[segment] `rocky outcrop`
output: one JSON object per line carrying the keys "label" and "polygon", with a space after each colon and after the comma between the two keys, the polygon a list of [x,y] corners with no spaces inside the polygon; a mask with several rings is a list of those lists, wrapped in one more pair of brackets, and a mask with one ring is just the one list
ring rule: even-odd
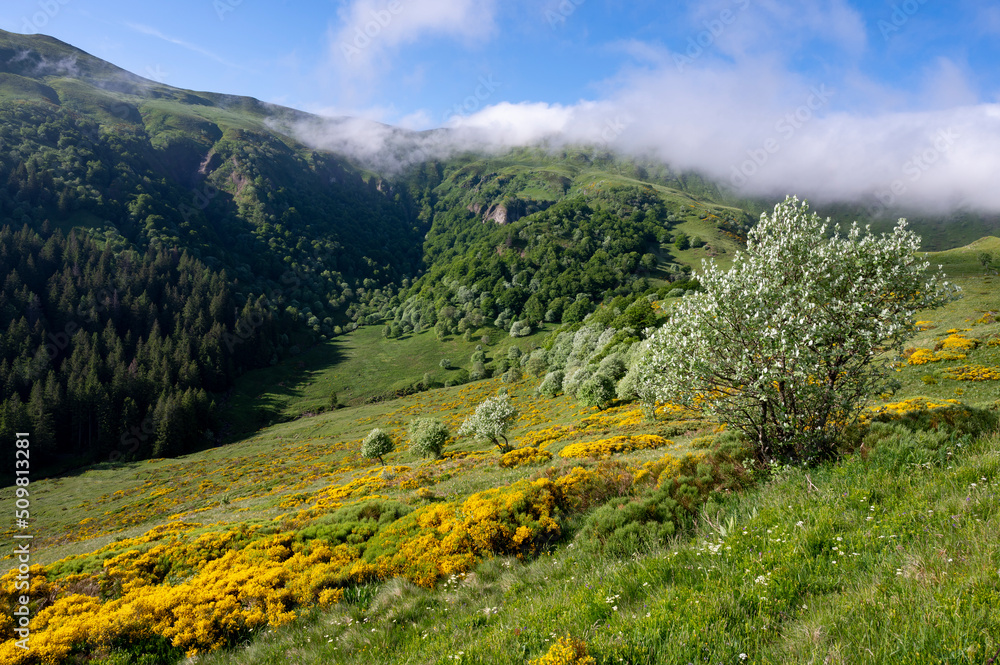
{"label": "rocky outcrop", "polygon": [[500,225],[504,225],[518,220],[526,215],[526,203],[518,199],[511,199],[501,203],[488,207],[483,214],[483,221],[492,221]]}

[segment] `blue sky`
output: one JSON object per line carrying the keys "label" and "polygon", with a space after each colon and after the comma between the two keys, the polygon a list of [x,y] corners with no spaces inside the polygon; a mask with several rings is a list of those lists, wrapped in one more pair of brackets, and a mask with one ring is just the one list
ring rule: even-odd
{"label": "blue sky", "polygon": [[[141,75],[179,87],[247,95],[326,115],[352,115],[415,129],[445,126],[489,136],[486,141],[512,145],[556,136],[657,156],[681,167],[699,168],[751,192],[778,188],[805,176],[802,186],[835,197],[862,194],[903,199],[1000,206],[983,192],[1000,166],[1000,67],[1000,5],[982,1],[714,0],[669,3],[638,0],[345,0],[338,1],[180,0],[157,2],[64,0],[6,0],[0,12],[0,29],[49,34]],[[377,137],[360,136],[355,150],[379,149]],[[340,145],[353,138],[313,136]]]}

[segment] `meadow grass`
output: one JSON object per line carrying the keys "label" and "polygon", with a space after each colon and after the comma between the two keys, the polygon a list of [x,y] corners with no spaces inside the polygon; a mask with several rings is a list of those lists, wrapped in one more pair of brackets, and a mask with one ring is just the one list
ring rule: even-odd
{"label": "meadow grass", "polygon": [[879,459],[855,454],[840,463],[813,470],[786,469],[756,490],[724,499],[713,514],[704,514],[694,533],[664,545],[655,544],[620,559],[596,554],[570,540],[532,561],[503,558],[485,560],[471,573],[448,580],[433,591],[419,589],[402,580],[389,580],[368,591],[359,601],[308,615],[289,627],[262,632],[246,649],[205,655],[195,661],[207,665],[271,663],[289,659],[300,663],[520,663],[543,654],[557,638],[568,634],[585,641],[598,663],[808,663],[981,663],[1000,652],[997,567],[1000,545],[994,535],[1000,530],[1000,438],[995,434],[978,440],[952,440],[944,462],[896,469],[892,441]]}
{"label": "meadow grass", "polygon": [[[387,339],[382,336],[383,325],[361,327],[353,332],[334,338],[270,367],[249,372],[238,379],[230,402],[225,406],[222,417],[231,422],[235,432],[242,433],[272,423],[299,417],[305,413],[315,413],[329,409],[331,392],[335,392],[342,405],[358,406],[374,401],[391,400],[399,391],[406,391],[423,382],[426,373],[437,387],[458,376],[461,369],[470,367],[470,357],[481,344],[489,359],[505,357],[509,346],[517,345],[524,352],[538,346],[553,327],[548,325],[523,338],[514,339],[499,331],[481,332],[468,341],[458,334],[439,341],[430,329],[396,339]],[[452,360],[453,369],[444,369],[439,365],[442,359]],[[483,344],[481,339],[484,334],[491,336],[491,343]]]}
{"label": "meadow grass", "polygon": [[[561,636],[583,640],[598,663],[725,662],[984,662],[998,651],[1000,545],[996,544],[1000,460],[997,434],[977,439],[940,432],[908,433],[879,424],[858,454],[813,470],[779,469],[746,492],[713,496],[691,529],[667,542],[644,542],[628,556],[611,556],[580,536],[588,514],[563,515],[560,540],[546,543],[538,557],[493,557],[426,590],[399,578],[346,586],[343,602],[323,610],[303,605],[293,623],[258,631],[237,648],[196,657],[198,662],[522,663],[542,655]],[[185,539],[247,525],[284,530],[302,522],[311,506],[321,506],[330,491],[367,478],[380,479],[374,491],[383,499],[419,506],[446,501],[456,505],[474,493],[595,463],[559,457],[567,445],[653,433],[673,440],[669,447],[618,454],[612,459],[634,469],[702,447],[715,426],[679,413],[650,424],[636,405],[618,405],[598,413],[565,396],[549,399],[533,397],[534,379],[506,387],[522,412],[511,438],[515,445],[534,443],[555,456],[538,467],[500,468],[498,452],[481,442],[451,439],[445,449],[455,456],[437,463],[415,458],[405,447],[405,427],[410,418],[432,415],[442,418],[453,432],[476,405],[504,385],[494,379],[302,417],[273,426],[228,445],[174,459],[99,465],[77,473],[31,483],[36,548],[32,563],[99,575],[106,561],[156,525],[189,523]],[[998,327],[982,314],[1000,309],[989,276],[970,274],[959,277],[966,297],[923,317],[932,323],[910,343],[931,349],[954,329],[980,343],[963,358],[900,368],[901,389],[878,403],[923,395],[939,400],[954,397],[982,407],[995,407],[996,381],[956,381],[943,376],[949,369],[970,364],[1000,368],[1000,348],[989,344]],[[387,343],[367,328],[341,340],[340,369],[355,377],[362,367],[403,360],[402,352],[383,360],[361,343],[425,350],[428,364],[439,356],[429,334]],[[360,440],[376,425],[388,429],[398,443],[385,470],[358,455]],[[282,396],[288,415],[323,397],[327,389],[304,384]],[[941,257],[955,265],[968,264],[972,247]],[[103,665],[130,665],[133,655],[111,652]],[[358,342],[357,356],[343,350],[346,338]],[[533,340],[503,340],[492,352],[514,342],[527,348]],[[938,374],[937,384],[922,380],[929,371]],[[0,490],[0,500],[12,500],[12,489]],[[364,489],[348,501],[365,501]],[[373,368],[369,386],[381,381]]]}

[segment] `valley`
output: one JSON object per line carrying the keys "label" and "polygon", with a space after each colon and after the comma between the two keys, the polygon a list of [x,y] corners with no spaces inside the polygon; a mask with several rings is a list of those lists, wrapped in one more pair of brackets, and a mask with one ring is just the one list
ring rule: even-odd
{"label": "valley", "polygon": [[[30,432],[30,483],[10,465],[1,470],[0,503],[11,507],[30,495],[31,521],[0,526],[5,544],[31,536],[31,566],[22,571],[13,547],[0,552],[0,662],[111,665],[302,663],[571,663],[988,662],[1000,656],[998,596],[1000,311],[998,218],[986,212],[918,213],[909,220],[924,242],[913,256],[941,269],[961,292],[897,324],[908,335],[899,348],[877,347],[870,369],[889,378],[823,422],[824,454],[809,456],[808,425],[778,432],[807,447],[778,450],[712,414],[724,388],[673,401],[655,393],[649,351],[656,330],[677,324],[677,307],[714,293],[703,283],[706,266],[740,270],[762,217],[779,199],[740,196],[702,174],[584,143],[444,151],[393,170],[318,146],[301,128],[341,122],[245,97],[184,90],[136,76],[53,38],[0,32],[0,439],[12,460]],[[459,434],[490,399],[508,402],[517,413],[478,436]],[[785,396],[786,382],[808,390],[842,376],[798,369],[760,384]],[[818,212],[891,232],[890,213],[869,221],[855,202],[817,205]],[[448,431],[440,454],[418,454],[416,418],[429,418]],[[18,645],[20,606],[30,608],[31,649]],[[362,444],[378,428],[391,449],[369,455]],[[392,128],[401,151],[427,134]],[[767,371],[795,364],[776,355]]]}

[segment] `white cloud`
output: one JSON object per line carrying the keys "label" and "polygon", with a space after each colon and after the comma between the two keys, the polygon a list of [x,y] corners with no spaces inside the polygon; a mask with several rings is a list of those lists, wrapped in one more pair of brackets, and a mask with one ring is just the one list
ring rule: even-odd
{"label": "white cloud", "polygon": [[974,104],[978,101],[979,96],[974,90],[969,78],[963,68],[953,61],[944,57],[939,57],[935,62],[925,73],[923,104],[926,108],[949,108]]}
{"label": "white cloud", "polygon": [[392,59],[401,47],[428,37],[443,37],[456,39],[470,44],[488,39],[495,30],[495,0],[387,0],[354,0],[339,12],[339,22],[329,31],[329,56],[334,68],[347,79],[369,79],[390,67]]}
{"label": "white cloud", "polygon": [[[728,8],[746,6],[745,14],[730,20],[703,53],[678,68],[674,55],[659,45],[632,40],[613,43],[610,49],[630,55],[634,62],[603,87],[600,98],[569,104],[503,101],[448,119],[444,130],[413,133],[366,121],[333,121],[297,127],[298,135],[315,145],[344,152],[380,169],[393,170],[428,157],[440,157],[464,150],[497,150],[522,145],[587,144],[663,160],[678,170],[697,170],[750,195],[797,194],[818,201],[878,201],[930,211],[962,205],[1000,212],[1000,189],[994,186],[1000,169],[1000,104],[983,104],[964,65],[941,57],[923,72],[923,90],[896,90],[873,77],[862,65],[868,56],[866,29],[857,12],[841,0],[779,2],[763,0],[713,0],[698,4],[691,21],[695,35]],[[823,40],[825,52],[841,59],[798,72],[790,61],[810,48],[809,39]],[[470,19],[471,2],[464,2],[454,32],[466,36],[489,33],[491,22]],[[390,49],[441,24],[423,21],[403,27],[377,49]],[[427,115],[414,113],[405,123],[411,127],[426,126]],[[371,6],[360,1],[351,6],[353,12]]]}

